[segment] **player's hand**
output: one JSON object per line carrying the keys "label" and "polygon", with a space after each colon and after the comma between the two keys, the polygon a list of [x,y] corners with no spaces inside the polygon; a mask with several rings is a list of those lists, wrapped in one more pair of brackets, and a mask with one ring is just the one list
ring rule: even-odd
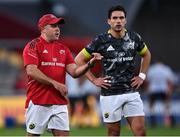
{"label": "player's hand", "polygon": [[68,90],[66,86],[66,85],[63,84],[56,81],[53,81],[53,84],[54,88],[60,92],[62,96],[66,96],[68,94]]}
{"label": "player's hand", "polygon": [[136,89],[137,89],[143,84],[144,80],[138,76],[136,76],[130,80],[132,81],[131,86]]}
{"label": "player's hand", "polygon": [[99,53],[92,53],[92,57],[93,56],[90,61],[91,64],[93,64],[98,61],[102,60],[103,56]]}
{"label": "player's hand", "polygon": [[107,89],[111,86],[110,82],[111,84],[111,77],[107,76],[105,77],[96,78],[92,81],[96,86]]}

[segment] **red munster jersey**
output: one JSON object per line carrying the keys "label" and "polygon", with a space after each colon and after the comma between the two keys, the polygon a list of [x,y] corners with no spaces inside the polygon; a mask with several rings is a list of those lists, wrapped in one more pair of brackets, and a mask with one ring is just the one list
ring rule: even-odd
{"label": "red munster jersey", "polygon": [[[69,49],[68,48],[57,41],[47,43],[42,37],[38,37],[40,38],[35,39],[28,43],[24,49],[23,54],[24,63],[25,67],[30,64],[34,64],[37,65],[39,70],[49,77],[61,83],[65,84],[66,66],[67,65],[73,63],[75,63],[72,55]],[[43,84],[33,79],[32,77],[28,76],[27,98],[25,107],[27,108],[30,100],[35,104],[41,105],[52,104],[67,104],[67,102],[66,98],[62,96],[58,90],[57,90],[52,86]]]}

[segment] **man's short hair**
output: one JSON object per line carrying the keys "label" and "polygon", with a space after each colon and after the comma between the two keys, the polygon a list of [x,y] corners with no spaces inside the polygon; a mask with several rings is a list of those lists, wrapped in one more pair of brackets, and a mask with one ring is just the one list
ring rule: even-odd
{"label": "man's short hair", "polygon": [[112,13],[112,12],[116,11],[120,11],[124,12],[125,17],[126,17],[126,13],[127,15],[125,8],[123,6],[119,5],[115,6],[114,6],[109,9],[108,13],[108,17],[110,20]]}

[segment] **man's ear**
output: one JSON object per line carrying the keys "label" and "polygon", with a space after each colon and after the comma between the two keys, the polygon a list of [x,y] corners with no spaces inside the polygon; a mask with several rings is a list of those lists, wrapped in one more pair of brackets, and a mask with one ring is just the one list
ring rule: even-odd
{"label": "man's ear", "polygon": [[125,17],[125,26],[127,22],[126,18]]}
{"label": "man's ear", "polygon": [[40,31],[43,32],[45,31],[46,26],[42,27]]}
{"label": "man's ear", "polygon": [[107,18],[107,22],[110,26],[110,21],[112,20],[108,19]]}

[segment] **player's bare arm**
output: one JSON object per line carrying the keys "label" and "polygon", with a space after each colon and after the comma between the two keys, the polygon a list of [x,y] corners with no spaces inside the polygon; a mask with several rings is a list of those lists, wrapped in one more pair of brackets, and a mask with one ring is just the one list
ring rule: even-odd
{"label": "player's bare arm", "polygon": [[[142,57],[141,62],[140,73],[146,74],[151,60],[151,54],[149,50],[147,48],[147,51],[145,53]],[[131,82],[132,80],[132,87],[135,87],[135,89],[138,89],[143,83],[145,79],[145,78],[140,77],[140,75],[137,75],[139,76],[134,76],[136,77],[132,78]]]}
{"label": "player's bare arm", "polygon": [[[96,78],[93,73],[89,70],[89,71],[86,72],[85,76],[94,84],[99,87],[101,87],[107,89],[108,89],[109,86],[112,86],[108,83],[107,82],[108,79],[109,81],[110,77],[101,77],[103,78],[99,77],[101,78]],[[82,52],[78,52],[80,53],[75,57],[75,60],[76,64],[80,66],[85,64],[90,60],[86,58]]]}
{"label": "player's bare arm", "polygon": [[66,69],[69,74],[73,77],[75,78],[79,77],[87,72],[88,70],[89,69],[94,66],[94,64],[98,61],[99,61],[104,57],[102,56],[98,53],[93,53],[93,57],[88,61],[90,62],[87,62],[81,65],[71,64],[67,65],[67,68]]}
{"label": "player's bare arm", "polygon": [[51,85],[55,87],[54,88],[58,90],[63,96],[67,94],[68,91],[66,86],[65,85],[54,80],[47,76],[41,71],[37,68],[37,65],[27,65],[26,68],[27,75],[31,76],[31,77],[39,82],[47,85]]}

